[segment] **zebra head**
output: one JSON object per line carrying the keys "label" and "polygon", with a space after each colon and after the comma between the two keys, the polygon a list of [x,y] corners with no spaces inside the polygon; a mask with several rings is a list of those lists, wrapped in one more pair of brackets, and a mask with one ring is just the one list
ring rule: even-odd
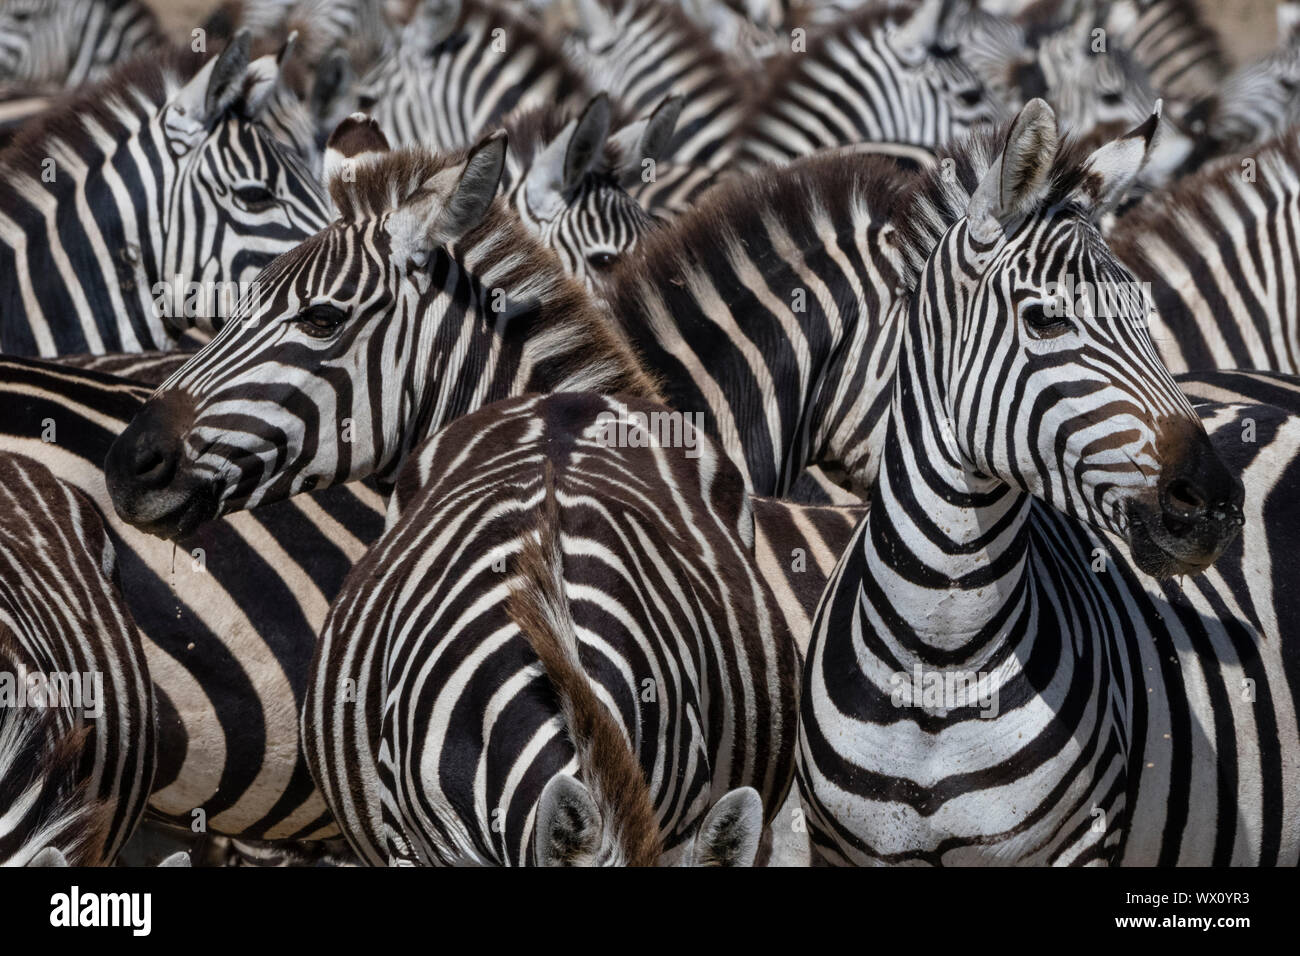
{"label": "zebra head", "polygon": [[611,132],[611,106],[604,93],[591,100],[579,116],[571,118],[556,110],[535,108],[516,114],[505,122],[510,144],[503,186],[508,200],[528,228],[557,253],[566,271],[582,280],[594,293],[606,294],[612,268],[654,225],[654,221],[624,189],[622,184],[640,181],[643,171],[651,172],[671,138],[683,101],[670,96],[646,118]]}
{"label": "zebra head", "polygon": [[209,344],[162,385],[111,448],[105,465],[110,494],[124,519],[161,535],[183,534],[213,516],[324,485],[396,470],[410,446],[446,422],[497,398],[530,390],[653,390],[585,293],[495,196],[506,153],[505,135],[497,132],[466,152],[441,156],[414,147],[373,156],[330,183],[340,218],[265,269],[236,313]]}
{"label": "zebra head", "polygon": [[936,352],[939,432],[948,432],[974,475],[1026,492],[1069,514],[1125,538],[1140,569],[1155,576],[1198,571],[1209,565],[1237,533],[1241,523],[1242,486],[1216,454],[1199,420],[1157,356],[1146,327],[1147,294],[1105,245],[1096,224],[1139,175],[1157,126],[1159,109],[1141,126],[1081,160],[1077,148],[1060,149],[1055,115],[1042,100],[1031,100],[1014,122],[1001,150],[969,194],[939,180],[921,207],[959,203],[966,194],[965,215],[950,228],[926,262],[913,308],[923,314],[921,335]]}
{"label": "zebra head", "polygon": [[[321,229],[329,220],[326,200],[316,178],[320,163],[310,114],[280,85],[281,71],[293,39],[277,54],[251,59],[249,34],[242,31],[219,55],[211,59],[163,105],[153,121],[174,165],[162,213],[163,257],[156,277],[166,285],[178,276],[208,288],[223,283],[248,283],[274,258]],[[200,310],[198,315],[167,313],[173,327],[194,325],[213,332],[223,319],[212,310]]]}

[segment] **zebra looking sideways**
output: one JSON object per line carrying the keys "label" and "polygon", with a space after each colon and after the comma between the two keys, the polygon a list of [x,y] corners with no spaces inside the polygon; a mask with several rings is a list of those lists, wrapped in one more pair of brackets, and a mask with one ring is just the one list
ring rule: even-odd
{"label": "zebra looking sideways", "polygon": [[314,776],[355,851],[371,864],[750,865],[759,846],[765,807],[772,816],[790,788],[797,666],[794,645],[753,563],[753,520],[738,472],[706,437],[678,421],[683,447],[610,447],[605,423],[673,413],[655,402],[565,392],[496,403],[457,420],[411,453],[397,481],[386,532],[354,569],[323,630],[303,717],[303,741]]}
{"label": "zebra looking sideways", "polygon": [[60,481],[40,463],[23,455],[0,454],[0,865],[26,865],[42,851],[57,852],[74,865],[110,865],[144,811],[154,777],[156,757],[155,704],[140,638],[120,593],[114,548],[94,505],[76,489]]}
{"label": "zebra looking sideways", "polygon": [[[0,350],[11,354],[48,355],[160,348],[190,325],[211,330],[223,303],[208,301],[224,283],[248,282],[265,263],[320,227],[328,219],[320,190],[302,154],[274,137],[258,116],[277,97],[281,60],[271,55],[250,61],[248,36],[243,34],[200,68],[198,57],[178,51],[128,65],[23,132],[0,159]],[[303,119],[309,138],[292,146],[312,150],[309,120]]]}
{"label": "zebra looking sideways", "polygon": [[[1296,453],[1300,420],[1276,414],[1262,427],[1291,433],[1259,458],[1230,431],[1217,449],[1158,357],[1145,331],[1142,297],[1124,293],[1115,312],[1056,316],[1044,306],[1067,275],[1132,291],[1133,278],[1109,252],[1094,224],[1138,175],[1156,120],[1087,156],[1058,146],[1055,118],[1043,101],[1031,101],[1014,122],[999,156],[980,181],[929,185],[931,219],[916,225],[926,266],[908,315],[894,383],[883,462],[871,490],[871,509],[828,586],[814,625],[801,699],[799,783],[815,847],[831,863],[1295,863],[1300,853],[1296,652],[1281,638],[1298,626],[1287,602],[1273,601],[1276,529],[1295,529],[1294,492],[1264,518],[1234,473],[1239,467],[1253,497]],[[1196,575],[1180,587],[1171,575]]]}
{"label": "zebra looking sideways", "polygon": [[25,91],[50,92],[104,79],[119,63],[164,45],[164,36],[150,7],[140,0],[7,0],[0,8],[0,85]]}
{"label": "zebra looking sideways", "polygon": [[654,395],[654,386],[601,310],[503,203],[494,199],[505,158],[504,136],[495,133],[468,152],[438,156],[419,149],[398,149],[358,165],[353,180],[337,176],[330,185],[339,218],[261,273],[258,300],[242,302],[237,318],[161,386],[110,450],[104,470],[116,509],[123,519],[164,536],[182,535],[218,514],[284,498],[296,492],[373,475],[390,483],[409,448],[451,420],[498,399],[530,392],[577,390]]}

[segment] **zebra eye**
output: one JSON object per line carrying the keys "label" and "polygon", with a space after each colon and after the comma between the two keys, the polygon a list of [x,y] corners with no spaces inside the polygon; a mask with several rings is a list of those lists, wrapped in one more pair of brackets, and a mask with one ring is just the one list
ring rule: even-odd
{"label": "zebra eye", "polygon": [[1122,91],[1106,91],[1101,96],[1101,100],[1103,104],[1110,106],[1120,105],[1122,101]]}
{"label": "zebra eye", "polygon": [[617,262],[618,258],[616,253],[605,251],[590,253],[587,258],[588,263],[592,268],[603,271],[609,269]]}
{"label": "zebra eye", "polygon": [[1064,302],[1057,302],[1050,314],[1042,303],[1033,303],[1024,307],[1020,314],[1031,334],[1039,338],[1049,338],[1057,336],[1070,329],[1071,325],[1066,316]]}
{"label": "zebra eye", "polygon": [[318,338],[327,338],[335,332],[346,318],[346,313],[333,305],[325,304],[311,306],[303,310],[296,316],[295,320],[306,333]]}
{"label": "zebra eye", "polygon": [[972,107],[977,105],[983,100],[983,93],[981,89],[977,88],[969,88],[958,93],[956,98],[965,106]]}
{"label": "zebra eye", "polygon": [[946,46],[939,43],[934,43],[929,46],[927,51],[930,56],[934,58],[943,60],[950,59],[956,56],[958,52],[957,46]]}
{"label": "zebra eye", "polygon": [[241,204],[251,211],[255,212],[264,210],[274,204],[276,200],[274,193],[267,186],[259,184],[239,187],[234,190],[234,196]]}

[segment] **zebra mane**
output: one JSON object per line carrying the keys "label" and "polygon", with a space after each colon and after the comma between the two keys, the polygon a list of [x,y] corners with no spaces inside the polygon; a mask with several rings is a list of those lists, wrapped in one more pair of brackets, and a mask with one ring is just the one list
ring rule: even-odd
{"label": "zebra mane", "polygon": [[[972,195],[1002,149],[1009,129],[1009,125],[996,132],[984,131],[969,134],[952,146],[938,151],[936,166],[917,177],[907,213],[898,219],[902,250],[913,276],[918,277],[930,255],[946,231],[965,215]],[[1050,184],[1040,207],[1048,208],[1066,199],[1085,177],[1084,163],[1092,151],[1090,142],[1066,136],[1057,151],[1049,178]]]}
{"label": "zebra mane", "polygon": [[[27,854],[52,846],[59,848],[72,866],[97,863],[106,842],[111,818],[110,809],[87,792],[88,782],[82,774],[82,761],[91,728],[83,723],[61,734],[55,709],[44,707],[0,707],[0,808],[8,809],[30,802],[30,810],[13,823],[21,825],[20,842],[11,843],[8,832],[0,832],[0,847]],[[32,669],[29,655],[7,625],[0,621],[0,672],[8,672],[20,681]]]}
{"label": "zebra mane", "polygon": [[1248,181],[1243,177],[1240,159],[1236,155],[1223,158],[1181,178],[1166,190],[1149,194],[1121,218],[1109,238],[1110,246],[1119,258],[1140,272],[1160,266],[1149,255],[1151,250],[1146,240],[1153,235],[1168,237],[1186,235],[1188,223],[1200,223],[1218,229],[1225,199],[1233,208],[1244,209],[1258,202],[1262,194],[1266,201],[1277,203],[1295,199],[1294,183],[1300,175],[1300,124],[1251,150],[1256,166],[1255,179]]}
{"label": "zebra mane", "polygon": [[553,463],[546,457],[543,468],[544,501],[540,510],[538,534],[527,538],[517,560],[523,583],[512,588],[505,605],[511,618],[539,658],[557,697],[567,732],[575,750],[581,781],[591,790],[601,808],[607,830],[617,834],[619,845],[626,849],[628,865],[653,866],[663,851],[658,824],[645,776],[619,726],[595,692],[580,660],[579,645],[564,589],[559,508],[556,496]]}
{"label": "zebra mane", "polygon": [[[732,256],[738,261],[748,257],[749,237],[766,233],[770,222],[778,222],[791,237],[821,242],[818,223],[825,210],[847,206],[865,209],[871,222],[904,220],[916,176],[902,171],[893,161],[879,156],[826,151],[780,166],[762,168],[747,176],[729,177],[705,193],[697,204],[674,220],[673,228],[654,230],[642,240],[636,256],[626,258],[617,268],[612,306],[615,318],[635,309],[644,288],[661,289],[686,284],[683,279],[714,258]],[[856,236],[837,236],[845,244],[855,242]]]}
{"label": "zebra mane", "polygon": [[[486,288],[506,289],[511,301],[535,301],[538,313],[524,333],[547,346],[539,363],[548,377],[545,381],[530,379],[531,391],[579,390],[628,393],[656,399],[659,387],[582,285],[565,272],[557,256],[526,228],[512,209],[498,196],[480,224],[469,230],[448,252]],[[344,223],[379,219],[411,198],[433,174],[465,161],[469,150],[435,153],[423,147],[404,147],[381,154],[357,167],[352,182],[336,176],[329,185],[340,218]]]}

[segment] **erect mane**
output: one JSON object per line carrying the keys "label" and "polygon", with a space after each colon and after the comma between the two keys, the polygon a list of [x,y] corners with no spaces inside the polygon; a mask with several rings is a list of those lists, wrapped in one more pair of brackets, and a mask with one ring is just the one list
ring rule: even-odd
{"label": "erect mane", "polygon": [[509,615],[537,655],[556,694],[566,730],[575,750],[580,777],[601,806],[606,826],[617,832],[629,865],[654,866],[662,852],[662,840],[644,773],[615,720],[597,695],[581,663],[577,637],[564,589],[559,514],[552,461],[547,457],[543,467],[544,502],[539,511],[538,535],[527,537],[518,557],[521,582],[511,589],[506,605]]}
{"label": "erect mane", "polygon": [[[814,220],[820,213],[855,206],[869,211],[871,221],[903,221],[917,177],[900,169],[893,161],[879,156],[841,151],[825,151],[780,167],[765,167],[748,176],[726,179],[703,196],[699,203],[676,219],[671,229],[654,230],[642,240],[636,256],[627,257],[618,269],[612,307],[615,318],[638,314],[644,288],[661,289],[684,284],[684,277],[696,271],[701,263],[729,255],[746,259],[750,237],[766,233],[768,221],[781,222],[791,236],[818,236]],[[856,241],[854,236],[838,237],[846,244]]]}
{"label": "erect mane", "polygon": [[[554,344],[546,356],[554,390],[576,389],[624,392],[654,398],[658,389],[603,311],[593,301],[583,286],[565,272],[557,256],[526,228],[512,209],[498,196],[479,225],[469,230],[448,252],[487,288],[506,289],[511,300],[536,302],[538,313],[530,331],[534,336],[547,335]],[[411,198],[432,175],[465,161],[468,150],[435,153],[423,147],[402,147],[357,164],[352,182],[336,176],[329,185],[341,222],[352,223],[381,218]],[[565,370],[587,372],[584,378],[568,381]],[[591,372],[599,367],[600,376],[593,379]]]}

